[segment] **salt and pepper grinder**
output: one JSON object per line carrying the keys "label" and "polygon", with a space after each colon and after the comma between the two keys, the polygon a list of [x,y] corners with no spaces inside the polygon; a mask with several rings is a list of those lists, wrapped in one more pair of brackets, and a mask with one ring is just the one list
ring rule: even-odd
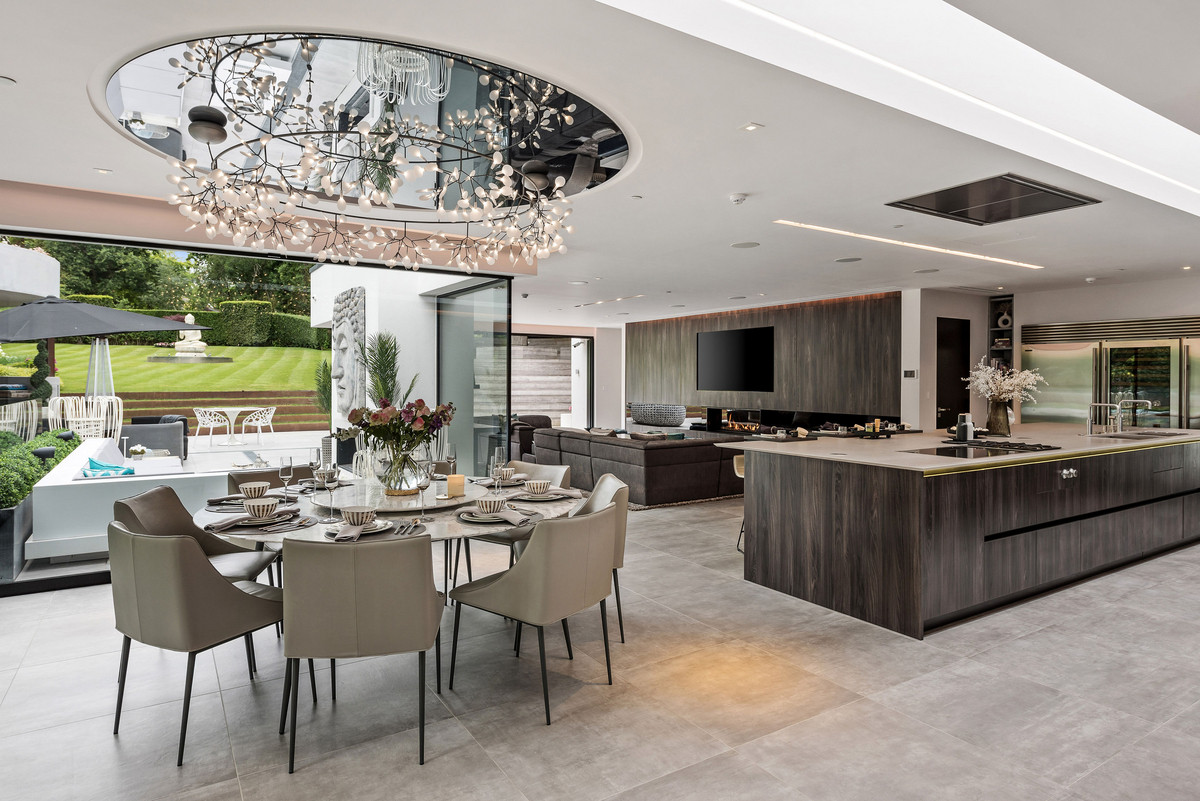
{"label": "salt and pepper grinder", "polygon": [[960,413],[958,417],[958,422],[956,428],[956,440],[964,442],[971,441],[974,437],[974,429],[971,413]]}

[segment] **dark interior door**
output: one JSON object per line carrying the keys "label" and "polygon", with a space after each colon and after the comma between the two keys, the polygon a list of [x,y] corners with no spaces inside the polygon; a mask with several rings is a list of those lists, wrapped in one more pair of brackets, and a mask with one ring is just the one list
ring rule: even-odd
{"label": "dark interior door", "polygon": [[942,429],[957,423],[958,414],[970,410],[969,390],[964,379],[971,370],[969,347],[970,339],[970,320],[938,317],[937,322],[936,401],[937,410],[936,425]]}

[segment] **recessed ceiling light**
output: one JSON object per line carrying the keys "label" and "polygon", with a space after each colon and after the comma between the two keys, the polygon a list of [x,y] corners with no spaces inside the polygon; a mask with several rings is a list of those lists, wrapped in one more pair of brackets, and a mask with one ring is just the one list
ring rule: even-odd
{"label": "recessed ceiling light", "polygon": [[17,83],[16,79],[6,75],[0,75],[0,85],[11,85]]}
{"label": "recessed ceiling light", "polygon": [[588,281],[582,280],[572,280],[567,283],[579,286],[588,284]]}
{"label": "recessed ceiling light", "polygon": [[746,299],[746,296],[730,296],[729,299],[731,300],[735,300]]}
{"label": "recessed ceiling light", "polygon": [[758,130],[765,127],[763,124],[755,122],[749,122],[744,125],[740,127],[740,130],[751,132]]}
{"label": "recessed ceiling light", "polygon": [[643,199],[643,195],[637,194],[631,196],[632,199],[639,200]]}
{"label": "recessed ceiling light", "polygon": [[766,293],[758,293],[758,296],[761,297],[765,297],[766,295]]}
{"label": "recessed ceiling light", "polygon": [[621,312],[616,314],[618,315],[616,316],[627,316],[631,314],[628,312]]}
{"label": "recessed ceiling light", "polygon": [[852,263],[862,261],[861,257],[843,257],[835,259],[835,263]]}
{"label": "recessed ceiling light", "polygon": [[744,249],[754,248],[759,246],[760,242],[748,241],[742,242],[735,242],[730,245],[731,248]]}
{"label": "recessed ceiling light", "polygon": [[995,257],[915,243],[879,237],[793,221],[780,219],[774,223],[800,228],[877,242],[949,255],[953,255],[973,259],[1033,269],[1045,269],[1043,266]]}
{"label": "recessed ceiling light", "polygon": [[674,304],[670,307],[675,308],[684,308],[686,304]]}
{"label": "recessed ceiling light", "polygon": [[598,280],[596,281],[605,280],[601,277],[597,277],[599,276],[595,277],[594,276],[593,280]]}
{"label": "recessed ceiling light", "polygon": [[1183,265],[1181,269],[1186,271],[1192,269],[1191,265]]}
{"label": "recessed ceiling light", "polygon": [[904,224],[896,224],[892,226],[895,229],[899,229],[904,227]]}
{"label": "recessed ceiling light", "polygon": [[102,175],[106,175],[111,174],[114,170],[107,168],[103,168],[95,167],[93,170]]}
{"label": "recessed ceiling light", "polygon": [[927,274],[936,273],[940,271],[939,269],[935,268],[924,268],[926,269],[921,269],[913,270],[914,274]]}
{"label": "recessed ceiling light", "polygon": [[1003,286],[997,286],[997,290],[1003,290],[1006,288]]}

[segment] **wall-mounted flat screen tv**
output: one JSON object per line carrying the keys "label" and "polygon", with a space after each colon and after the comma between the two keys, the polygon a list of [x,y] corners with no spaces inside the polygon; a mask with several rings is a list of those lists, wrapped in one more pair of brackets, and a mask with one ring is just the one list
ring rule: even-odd
{"label": "wall-mounted flat screen tv", "polygon": [[697,333],[697,390],[763,392],[774,392],[774,327],[751,328]]}

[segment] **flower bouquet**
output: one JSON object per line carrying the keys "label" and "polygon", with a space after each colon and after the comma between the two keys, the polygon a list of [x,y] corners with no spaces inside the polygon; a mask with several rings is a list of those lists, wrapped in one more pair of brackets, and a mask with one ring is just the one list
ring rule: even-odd
{"label": "flower bouquet", "polygon": [[421,398],[396,408],[386,398],[380,400],[380,409],[356,408],[347,415],[350,427],[338,431],[338,439],[352,439],[361,434],[368,445],[376,451],[381,469],[377,472],[387,495],[408,495],[417,493],[420,480],[416,455],[422,449],[426,449],[440,431],[452,421],[455,409],[453,403],[445,403],[431,409]]}
{"label": "flower bouquet", "polygon": [[990,435],[1010,436],[1008,409],[1013,401],[1026,401],[1036,403],[1037,384],[1047,381],[1036,369],[1016,370],[1006,367],[992,367],[983,359],[972,369],[968,377],[963,379],[971,391],[988,400],[987,427]]}

